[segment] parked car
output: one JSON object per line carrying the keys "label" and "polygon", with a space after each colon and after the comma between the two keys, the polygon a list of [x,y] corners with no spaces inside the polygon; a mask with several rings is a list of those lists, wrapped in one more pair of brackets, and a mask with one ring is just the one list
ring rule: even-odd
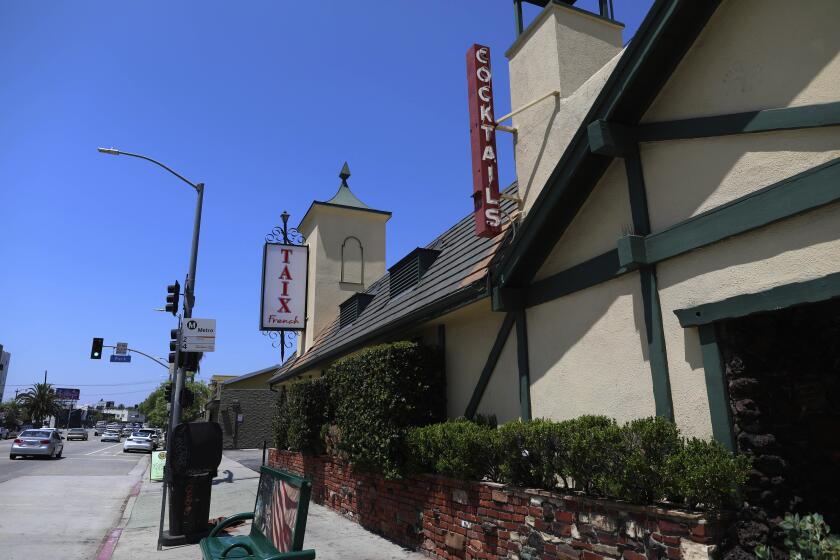
{"label": "parked car", "polygon": [[70,428],[66,437],[67,441],[74,439],[78,439],[86,441],[88,440],[88,431],[83,428]]}
{"label": "parked car", "polygon": [[102,442],[111,441],[120,442],[122,437],[119,431],[112,430],[108,430],[103,433],[100,441]]}
{"label": "parked car", "polygon": [[142,434],[139,432],[134,432],[125,440],[123,448],[123,452],[136,451],[145,451],[151,453],[155,447],[153,440],[148,435]]}
{"label": "parked car", "polygon": [[156,429],[147,428],[145,429],[139,429],[134,433],[149,437],[153,442],[156,449],[160,443],[160,439]]}
{"label": "parked car", "polygon": [[20,456],[45,456],[55,458],[61,457],[63,450],[63,445],[61,437],[57,430],[32,429],[23,431],[14,441],[10,450],[10,459],[13,460]]}

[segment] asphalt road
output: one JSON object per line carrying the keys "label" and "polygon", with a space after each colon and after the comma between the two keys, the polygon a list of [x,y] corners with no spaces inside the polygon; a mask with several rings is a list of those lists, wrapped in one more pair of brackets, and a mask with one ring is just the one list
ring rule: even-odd
{"label": "asphalt road", "polygon": [[102,442],[91,433],[89,441],[65,441],[63,457],[58,459],[38,458],[8,459],[12,440],[0,440],[0,522],[0,556],[5,559],[35,560],[52,558],[92,560],[106,535],[117,523],[126,500],[148,464],[148,453],[122,453],[122,443]]}

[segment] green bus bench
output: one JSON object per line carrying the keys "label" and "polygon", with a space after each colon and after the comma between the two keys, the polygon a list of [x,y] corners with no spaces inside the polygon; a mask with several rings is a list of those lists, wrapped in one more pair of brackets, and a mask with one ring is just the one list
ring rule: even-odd
{"label": "green bus bench", "polygon": [[[199,542],[204,560],[239,559],[264,560],[309,560],[315,558],[315,550],[302,550],[312,482],[295,475],[262,465],[254,512],[242,513],[226,518],[215,526],[208,536]],[[226,526],[253,518],[249,535],[237,536],[217,536]]]}

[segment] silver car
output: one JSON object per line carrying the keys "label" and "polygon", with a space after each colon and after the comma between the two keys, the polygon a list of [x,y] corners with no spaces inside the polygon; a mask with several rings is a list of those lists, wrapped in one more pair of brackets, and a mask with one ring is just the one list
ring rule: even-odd
{"label": "silver car", "polygon": [[119,431],[106,430],[102,435],[100,441],[103,442],[110,441],[121,442],[121,435]]}
{"label": "silver car", "polygon": [[135,432],[124,441],[123,452],[136,451],[143,451],[151,453],[155,449],[155,444],[151,438],[147,435],[139,432]]}
{"label": "silver car", "polygon": [[21,432],[14,441],[10,450],[10,459],[13,460],[20,456],[43,456],[55,458],[61,457],[63,450],[63,446],[62,439],[58,431],[53,429],[32,429]]}
{"label": "silver car", "polygon": [[88,431],[83,428],[70,428],[67,435],[65,440],[69,441],[73,439],[77,439],[87,441],[88,439]]}

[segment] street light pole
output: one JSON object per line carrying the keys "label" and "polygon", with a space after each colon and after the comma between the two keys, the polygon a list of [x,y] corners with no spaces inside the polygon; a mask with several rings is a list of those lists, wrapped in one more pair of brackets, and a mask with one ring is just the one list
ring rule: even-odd
{"label": "street light pole", "polygon": [[[197,260],[204,190],[204,183],[194,183],[159,161],[144,155],[126,152],[113,148],[105,148],[99,147],[98,152],[113,155],[124,155],[146,160],[161,167],[192,187],[197,192],[197,197],[188,276],[185,283],[184,311],[183,318],[191,318],[195,301],[194,288],[195,284]],[[175,385],[172,398],[170,427],[173,427],[179,423],[181,415],[180,395],[184,385],[185,369],[177,366],[175,378]]]}
{"label": "street light pole", "polygon": [[[146,160],[161,167],[191,186],[197,192],[197,197],[188,276],[185,283],[185,294],[183,308],[183,316],[186,320],[191,317],[195,301],[194,292],[201,220],[204,190],[204,183],[193,183],[167,166],[158,161],[143,155],[125,152],[112,148],[98,148],[98,152],[114,155],[126,155]],[[175,426],[180,423],[181,411],[180,396],[184,386],[185,368],[178,365],[181,348],[177,349],[176,356],[175,386],[172,396],[170,417],[166,440],[167,452],[167,458],[171,451],[171,435]],[[163,539],[163,526],[165,511],[167,487],[165,483],[162,492],[161,511],[157,547],[160,551]]]}

